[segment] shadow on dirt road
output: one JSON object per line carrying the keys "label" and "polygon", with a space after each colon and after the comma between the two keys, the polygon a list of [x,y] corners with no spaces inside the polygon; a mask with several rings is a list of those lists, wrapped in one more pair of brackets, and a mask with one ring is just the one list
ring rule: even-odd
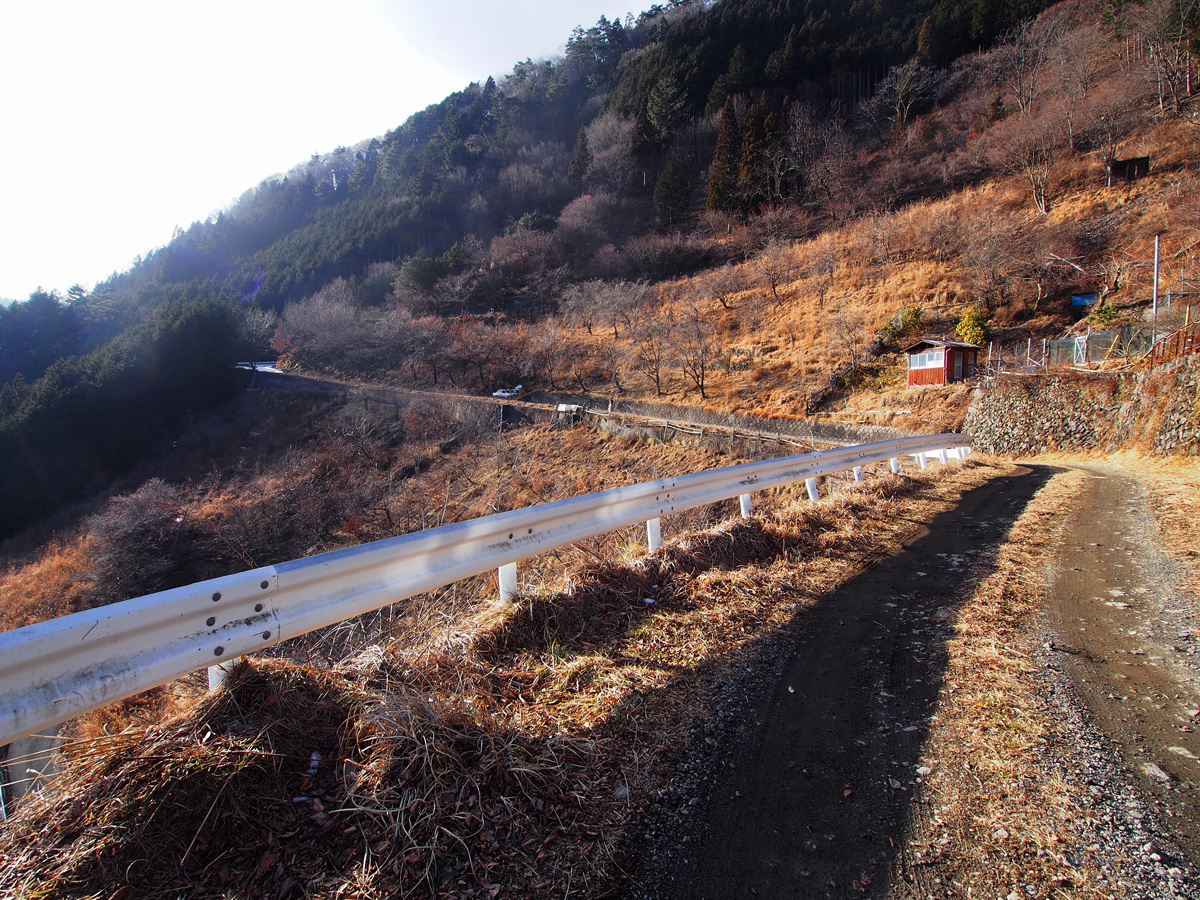
{"label": "shadow on dirt road", "polygon": [[901,552],[864,572],[798,615],[791,625],[795,651],[780,681],[751,714],[759,727],[719,765],[705,808],[679,857],[669,895],[682,900],[705,898],[871,897],[886,894],[893,858],[904,844],[920,773],[916,768],[941,686],[956,612],[976,581],[988,573],[995,552],[1028,502],[1054,473],[1050,468],[1029,466],[1013,477],[998,479],[965,495],[957,508],[940,515]]}

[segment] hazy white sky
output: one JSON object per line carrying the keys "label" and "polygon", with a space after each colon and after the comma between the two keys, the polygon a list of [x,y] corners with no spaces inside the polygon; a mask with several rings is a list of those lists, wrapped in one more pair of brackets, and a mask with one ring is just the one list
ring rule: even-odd
{"label": "hazy white sky", "polygon": [[0,239],[0,298],[24,299],[37,287],[65,289],[78,281],[88,287],[170,239],[174,228],[207,216],[265,178],[339,145],[351,145],[400,125],[411,114],[476,80],[507,73],[516,61],[559,54],[575,25],[590,26],[603,14],[613,18],[651,5],[614,6],[611,0],[505,0],[216,0],[186,4],[172,0],[28,0],[0,5]]}

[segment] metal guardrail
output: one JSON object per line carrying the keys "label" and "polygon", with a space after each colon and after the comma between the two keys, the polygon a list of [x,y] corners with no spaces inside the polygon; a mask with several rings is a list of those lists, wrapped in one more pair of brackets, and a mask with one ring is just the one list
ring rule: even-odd
{"label": "metal guardrail", "polygon": [[1190,323],[1181,328],[1162,336],[1154,343],[1149,355],[1149,367],[1153,368],[1174,360],[1200,351],[1200,324]]}
{"label": "metal guardrail", "polygon": [[814,499],[817,476],[853,468],[860,479],[862,466],[891,459],[892,471],[899,471],[898,457],[914,454],[924,469],[927,454],[938,453],[944,463],[951,449],[970,447],[969,436],[947,434],[912,437],[751,463],[630,486],[493,515],[202,582],[93,609],[0,634],[0,746],[203,668],[227,666],[236,658],[452,582],[497,568],[502,599],[516,591],[516,563],[524,558],[643,521],[648,525],[652,551],[660,542],[659,517],[740,495],[742,515],[750,515],[750,492],[805,480]]}

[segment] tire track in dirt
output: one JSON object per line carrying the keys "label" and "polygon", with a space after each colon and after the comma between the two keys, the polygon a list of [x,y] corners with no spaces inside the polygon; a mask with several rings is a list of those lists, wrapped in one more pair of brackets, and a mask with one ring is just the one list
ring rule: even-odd
{"label": "tire track in dirt", "polygon": [[1066,668],[1094,720],[1117,749],[1158,818],[1194,863],[1200,863],[1200,733],[1200,648],[1196,639],[1195,598],[1187,599],[1172,565],[1155,547],[1149,502],[1139,482],[1132,476],[1107,468],[1085,467],[1089,475],[1068,518],[1050,597],[1049,616],[1054,635],[1050,648],[1066,659]]}
{"label": "tire track in dirt", "polygon": [[688,853],[675,874],[673,896],[682,900],[707,898],[868,897],[887,894],[888,873],[914,815],[913,796],[920,777],[917,766],[943,679],[954,615],[1017,516],[1050,475],[1046,470],[1024,469],[1016,476],[997,479],[964,495],[958,507],[940,515],[904,549],[825,596],[795,622],[796,650],[772,696],[764,698],[752,718],[762,726],[731,755],[737,767],[718,776]]}

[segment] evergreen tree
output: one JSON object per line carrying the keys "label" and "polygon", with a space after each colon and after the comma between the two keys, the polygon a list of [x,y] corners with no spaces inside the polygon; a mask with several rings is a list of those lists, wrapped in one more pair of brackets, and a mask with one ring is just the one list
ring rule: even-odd
{"label": "evergreen tree", "polygon": [[766,68],[766,74],[769,79],[779,85],[788,86],[795,84],[802,77],[804,58],[804,42],[798,27],[793,23],[782,47],[770,56]]}
{"label": "evergreen tree", "polygon": [[670,143],[673,139],[675,131],[683,117],[686,104],[686,97],[676,79],[668,75],[659,79],[650,93],[647,105],[647,112],[650,123],[654,129],[656,139],[660,146]]}
{"label": "evergreen tree", "polygon": [[667,163],[656,182],[653,194],[653,200],[656,209],[669,225],[674,224],[675,219],[685,212],[690,202],[691,190],[685,167],[675,160]]}
{"label": "evergreen tree", "polygon": [[706,208],[713,212],[734,212],[737,208],[737,187],[740,158],[741,134],[732,100],[727,99],[722,110],[709,180]]}
{"label": "evergreen tree", "polygon": [[658,154],[660,147],[657,141],[654,127],[650,120],[648,109],[648,100],[644,97],[639,106],[631,138],[631,155],[640,164],[642,172],[642,183],[643,189],[648,188],[649,176],[649,167],[653,158]]}
{"label": "evergreen tree", "polygon": [[639,105],[635,119],[631,142],[631,153],[640,160],[646,160],[658,150],[657,136],[649,115],[649,109],[648,98],[643,98]]}
{"label": "evergreen tree", "polygon": [[742,212],[748,215],[757,211],[765,199],[762,174],[765,156],[770,143],[768,128],[769,109],[765,100],[760,100],[751,106],[746,115],[739,156],[737,188]]}
{"label": "evergreen tree", "polygon": [[581,187],[584,178],[593,158],[588,146],[586,128],[581,126],[577,134],[574,151],[568,171],[568,181],[577,189]]}

